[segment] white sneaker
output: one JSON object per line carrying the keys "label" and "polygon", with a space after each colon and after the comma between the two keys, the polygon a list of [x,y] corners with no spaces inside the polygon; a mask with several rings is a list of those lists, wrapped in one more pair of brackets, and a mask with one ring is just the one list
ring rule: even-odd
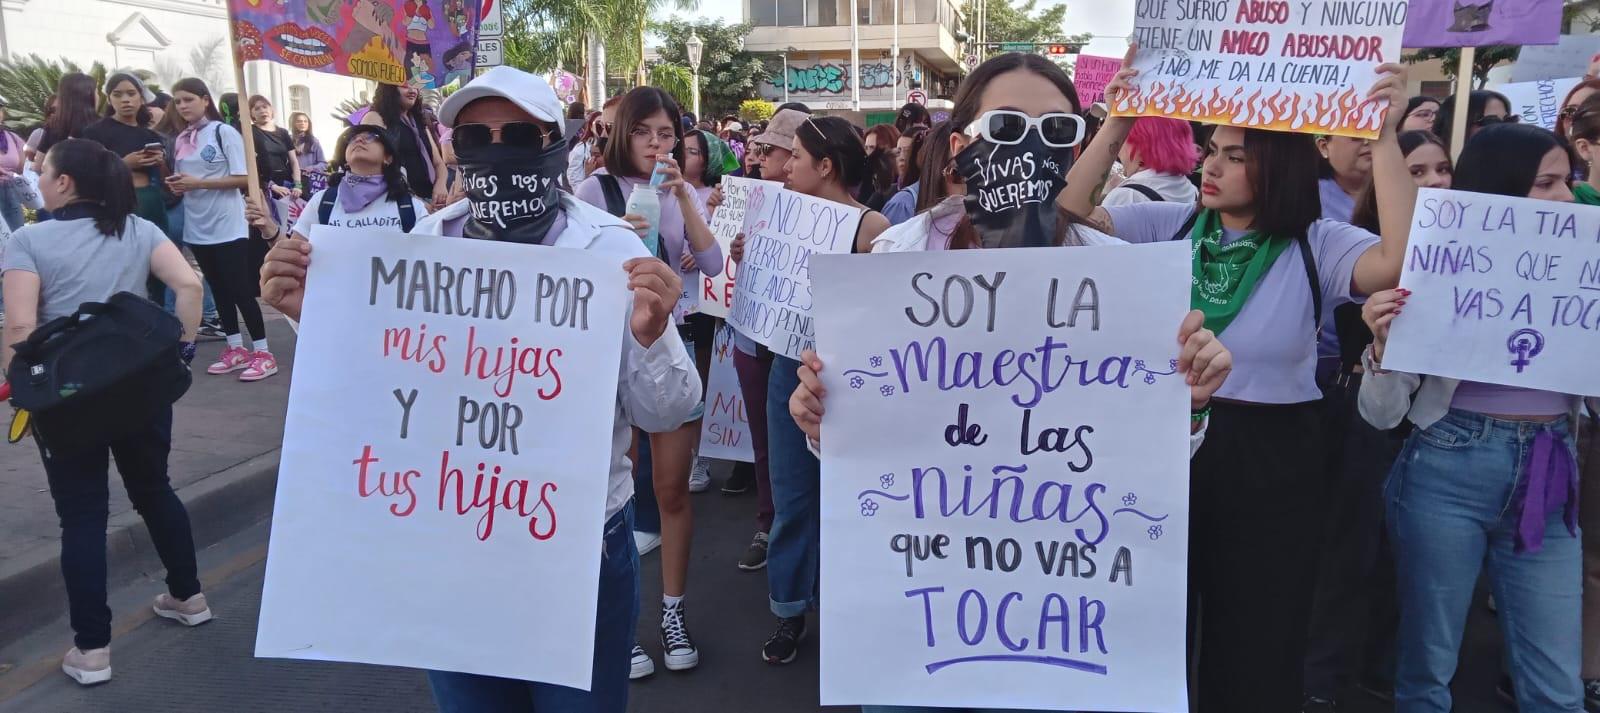
{"label": "white sneaker", "polygon": [[197,626],[211,620],[213,615],[207,604],[204,594],[197,594],[186,600],[178,600],[168,594],[164,593],[156,597],[153,607],[154,612],[159,616],[175,620],[187,626]]}
{"label": "white sneaker", "polygon": [[641,557],[659,548],[661,541],[661,536],[657,533],[649,533],[635,530],[633,534],[638,552]]}
{"label": "white sneaker", "polygon": [[88,686],[108,682],[112,677],[109,647],[94,649],[84,652],[75,647],[65,654],[61,666],[63,672],[81,685]]}
{"label": "white sneaker", "polygon": [[688,480],[688,489],[690,493],[699,493],[707,491],[711,484],[711,477],[709,472],[710,464],[709,459],[702,457],[697,457]]}
{"label": "white sneaker", "polygon": [[680,602],[677,606],[663,605],[662,621],[660,629],[665,666],[671,671],[681,671],[695,668],[699,662],[698,650],[694,645],[687,630],[684,618],[684,607]]}
{"label": "white sneaker", "polygon": [[632,649],[631,658],[630,680],[638,680],[653,675],[655,668],[653,661],[641,646],[636,644]]}

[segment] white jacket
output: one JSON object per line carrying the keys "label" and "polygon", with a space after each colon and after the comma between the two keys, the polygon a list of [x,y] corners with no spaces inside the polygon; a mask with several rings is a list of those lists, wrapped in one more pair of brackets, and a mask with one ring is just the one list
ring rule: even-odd
{"label": "white jacket", "polygon": [[[626,315],[620,326],[623,352],[620,364],[612,441],[606,515],[608,519],[622,509],[633,496],[632,463],[626,456],[632,441],[631,425],[652,433],[672,431],[688,421],[702,398],[702,383],[694,363],[669,319],[665,332],[648,349],[639,344],[629,329],[633,305],[630,299]],[[649,255],[635,232],[621,220],[562,191],[560,204],[565,212],[565,226],[548,246],[588,250],[615,255],[619,270],[625,260]],[[412,233],[459,237],[459,225],[468,214],[469,203],[463,199],[419,220]]]}

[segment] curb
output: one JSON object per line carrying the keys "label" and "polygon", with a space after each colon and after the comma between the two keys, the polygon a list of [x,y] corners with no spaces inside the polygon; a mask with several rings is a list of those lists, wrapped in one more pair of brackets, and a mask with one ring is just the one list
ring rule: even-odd
{"label": "curb", "polygon": [[[177,493],[187,509],[197,551],[210,546],[270,516],[274,501],[280,450],[276,448],[179,489]],[[54,621],[67,613],[66,592],[60,569],[60,543],[53,540],[0,564],[0,603],[0,642],[16,641],[46,622]],[[162,570],[162,566],[140,514],[131,510],[110,516],[106,533],[108,583],[118,583]]]}

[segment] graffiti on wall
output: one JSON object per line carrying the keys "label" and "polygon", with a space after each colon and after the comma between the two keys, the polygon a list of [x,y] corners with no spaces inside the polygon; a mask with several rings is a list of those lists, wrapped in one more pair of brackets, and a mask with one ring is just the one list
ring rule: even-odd
{"label": "graffiti on wall", "polygon": [[[787,67],[786,78],[789,93],[801,95],[841,95],[851,93],[850,65],[818,62],[810,65],[792,64]],[[894,82],[896,72],[889,62],[861,64],[861,91],[890,88]],[[773,94],[782,93],[782,85],[769,78],[766,83]]]}

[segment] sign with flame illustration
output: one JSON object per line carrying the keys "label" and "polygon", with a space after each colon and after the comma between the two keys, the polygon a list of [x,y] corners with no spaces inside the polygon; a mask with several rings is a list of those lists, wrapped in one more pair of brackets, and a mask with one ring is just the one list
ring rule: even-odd
{"label": "sign with flame illustration", "polygon": [[480,0],[228,0],[237,61],[266,60],[312,70],[368,79],[389,84],[409,84],[422,88],[436,88],[471,79],[474,63],[474,50],[480,15]]}
{"label": "sign with flame illustration", "polygon": [[1134,89],[1112,103],[1114,114],[1137,116],[1158,116],[1263,129],[1374,138],[1380,133],[1385,106],[1366,97],[1378,77],[1377,66],[1387,62],[1399,62],[1408,2],[1399,0],[1353,3],[1328,0],[1289,2],[1282,0],[1137,0],[1135,38],[1139,49],[1133,66],[1139,70]]}

